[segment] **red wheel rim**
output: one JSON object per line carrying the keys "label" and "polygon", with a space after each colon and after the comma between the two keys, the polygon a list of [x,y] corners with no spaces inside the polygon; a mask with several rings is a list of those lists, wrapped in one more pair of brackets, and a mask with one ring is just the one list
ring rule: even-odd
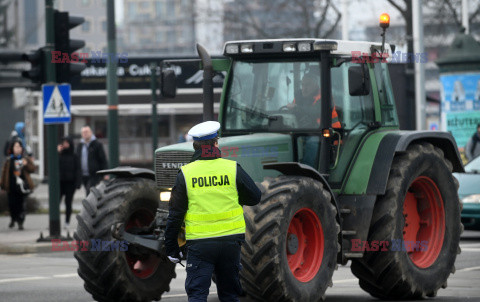
{"label": "red wheel rim", "polygon": [[430,266],[435,262],[439,255],[443,245],[445,230],[445,216],[443,199],[437,186],[433,180],[425,176],[420,176],[414,180],[409,189],[405,198],[403,212],[405,223],[403,233],[404,246],[412,262],[419,268],[426,268]]}
{"label": "red wheel rim", "polygon": [[321,223],[317,215],[311,209],[303,208],[296,212],[289,225],[287,236],[286,250],[289,268],[296,279],[302,282],[307,282],[313,279],[319,270],[322,262],[324,250],[324,238]]}
{"label": "red wheel rim", "polygon": [[[150,277],[157,269],[161,259],[153,254],[149,254],[146,258],[142,257],[141,259],[132,254],[127,251],[126,254],[127,263],[129,267],[133,274],[139,278],[144,279]],[[127,221],[125,229],[127,232],[129,228],[137,227],[142,227],[149,226],[154,217],[152,212],[144,208],[143,208],[136,211],[131,215]]]}

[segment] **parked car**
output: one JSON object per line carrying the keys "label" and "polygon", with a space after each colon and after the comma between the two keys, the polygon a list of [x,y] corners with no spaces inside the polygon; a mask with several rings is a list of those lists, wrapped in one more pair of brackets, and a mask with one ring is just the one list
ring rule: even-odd
{"label": "parked car", "polygon": [[480,158],[479,156],[465,166],[465,173],[454,173],[454,176],[459,180],[459,189],[458,191],[460,200],[463,204],[463,209],[461,213],[461,220],[466,230],[480,230]]}

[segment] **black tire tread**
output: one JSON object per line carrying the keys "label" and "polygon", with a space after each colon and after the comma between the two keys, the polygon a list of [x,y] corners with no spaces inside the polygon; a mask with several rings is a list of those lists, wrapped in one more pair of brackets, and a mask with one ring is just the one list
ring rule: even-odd
{"label": "black tire tread", "polygon": [[[276,178],[266,178],[262,183],[262,200],[256,207],[244,207],[244,212],[246,224],[246,242],[242,249],[242,260],[243,270],[239,273],[245,292],[251,297],[260,301],[308,301],[308,297],[301,299],[290,296],[287,285],[280,272],[280,260],[273,250],[278,244],[279,227],[287,222],[282,219],[281,215],[289,198],[299,192],[303,186],[314,184],[318,190],[318,194],[323,194],[325,200],[330,201],[330,196],[320,183],[304,177],[280,176]],[[335,218],[336,208],[329,203],[328,209]],[[326,231],[339,233],[340,228],[337,222],[334,230]],[[336,264],[334,263],[331,271],[330,282]],[[336,242],[338,251],[341,246]]]}
{"label": "black tire tread", "polygon": [[[365,252],[363,259],[356,259],[352,261],[351,269],[353,273],[360,281],[359,283],[362,288],[376,298],[385,299],[415,299],[430,296],[435,296],[439,288],[447,285],[445,280],[438,280],[436,289],[428,290],[423,289],[409,276],[401,273],[400,267],[401,263],[395,252]],[[384,196],[377,199],[371,221],[369,234],[367,240],[387,240],[392,239],[393,222],[398,211],[403,212],[403,209],[399,209],[394,197],[401,193],[400,183],[407,174],[408,163],[422,154],[434,154],[451,173],[453,167],[449,160],[444,157],[443,151],[429,143],[423,142],[410,146],[406,152],[399,156],[396,156],[392,165],[386,191]],[[455,235],[460,236],[462,225],[458,226],[459,233]]]}
{"label": "black tire tread", "polygon": [[[79,250],[73,253],[79,264],[78,274],[84,281],[84,287],[96,301],[143,301],[160,300],[162,294],[169,290],[169,284],[172,278],[176,278],[175,266],[167,262],[160,263],[158,270],[162,270],[161,278],[155,281],[159,286],[147,294],[138,291],[142,290],[135,287],[131,274],[125,271],[124,266],[119,265],[120,261],[125,261],[120,255],[119,251],[92,252]],[[77,217],[78,227],[74,235],[75,240],[88,241],[92,239],[114,240],[111,234],[111,227],[117,219],[126,195],[139,188],[155,187],[154,181],[140,178],[118,178],[110,181],[100,183],[97,187],[92,188],[90,194],[82,201],[83,209]]]}

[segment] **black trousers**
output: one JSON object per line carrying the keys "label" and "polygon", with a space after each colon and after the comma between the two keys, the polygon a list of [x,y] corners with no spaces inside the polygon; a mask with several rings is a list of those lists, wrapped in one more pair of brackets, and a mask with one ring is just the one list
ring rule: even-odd
{"label": "black trousers", "polygon": [[241,285],[239,279],[241,242],[237,240],[225,240],[206,239],[202,240],[192,240],[187,243],[188,252],[186,269],[187,277],[185,282],[185,286],[189,302],[206,302],[208,296],[211,283],[212,273],[215,273],[218,295],[221,302],[239,302],[238,296],[242,293]]}
{"label": "black trousers", "polygon": [[82,176],[82,182],[85,188],[86,192],[86,195],[87,197],[90,192],[90,188],[96,186],[100,181],[100,177],[96,176],[90,177],[92,176]]}
{"label": "black trousers", "polygon": [[72,211],[72,204],[73,198],[75,191],[75,182],[71,181],[61,181],[60,184],[60,201],[65,195],[66,215],[66,223],[70,223],[70,218]]}
{"label": "black trousers", "polygon": [[10,214],[12,221],[17,222],[20,224],[23,224],[25,217],[24,203],[25,199],[24,195],[21,193],[14,191],[15,192],[10,192],[6,195],[8,195],[8,203]]}

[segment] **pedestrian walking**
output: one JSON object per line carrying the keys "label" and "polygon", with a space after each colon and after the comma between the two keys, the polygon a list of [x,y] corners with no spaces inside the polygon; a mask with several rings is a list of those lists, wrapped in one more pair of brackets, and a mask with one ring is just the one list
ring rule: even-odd
{"label": "pedestrian walking", "polygon": [[189,302],[206,301],[211,283],[212,274],[215,273],[219,299],[223,301],[239,301],[238,296],[243,292],[239,281],[240,259],[241,244],[245,241],[245,224],[242,205],[251,206],[255,205],[260,201],[261,193],[249,175],[234,161],[221,158],[218,142],[217,130],[221,127],[218,122],[208,121],[195,126],[188,132],[194,139],[193,146],[195,150],[191,163],[182,167],[177,176],[171,195],[165,237],[166,252],[171,262],[176,263],[181,261],[182,255],[179,248],[177,238],[183,222],[185,222],[185,228],[187,244],[187,260],[186,271],[187,275],[185,286]]}
{"label": "pedestrian walking", "polygon": [[476,157],[480,156],[480,124],[477,124],[477,130],[468,141],[465,147],[465,153],[467,158],[469,162],[476,158]]}
{"label": "pedestrian walking", "polygon": [[69,137],[63,137],[61,144],[58,145],[57,149],[59,153],[59,161],[60,183],[60,201],[65,196],[66,213],[65,222],[65,228],[69,229],[70,223],[70,218],[72,211],[72,203],[74,195],[76,189],[81,187],[81,175],[80,162],[77,155],[75,154],[74,149],[73,140]]}
{"label": "pedestrian walking", "polygon": [[25,218],[25,213],[24,204],[26,196],[33,191],[34,185],[30,177],[30,173],[34,172],[35,167],[32,161],[29,157],[24,155],[24,149],[20,138],[12,141],[8,150],[10,155],[3,165],[0,183],[0,187],[7,192],[8,199],[8,203],[11,219],[9,226],[10,228],[14,227],[15,222],[18,223],[19,230],[24,230],[23,225]]}
{"label": "pedestrian walking", "polygon": [[[77,146],[76,153],[80,159],[81,167],[82,182],[86,191],[86,195],[88,195],[92,186],[96,186],[100,181],[101,177],[95,174],[99,171],[107,168],[107,161],[105,152],[102,144],[96,138],[93,134],[90,126],[87,125],[81,128],[81,134],[82,138],[81,143]],[[106,175],[104,179],[109,179]]]}

